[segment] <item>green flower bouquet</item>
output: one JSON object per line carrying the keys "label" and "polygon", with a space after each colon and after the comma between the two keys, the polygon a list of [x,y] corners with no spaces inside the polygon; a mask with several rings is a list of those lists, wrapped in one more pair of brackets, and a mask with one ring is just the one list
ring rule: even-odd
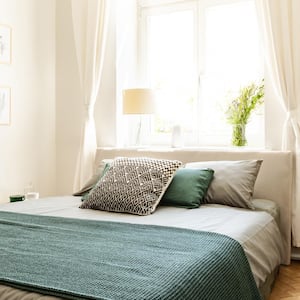
{"label": "green flower bouquet", "polygon": [[252,113],[257,107],[263,103],[264,91],[264,79],[259,84],[253,83],[240,89],[239,95],[234,99],[230,103],[226,111],[227,122],[233,126],[232,139],[232,145],[237,146],[244,146],[248,143],[245,134],[246,126]]}

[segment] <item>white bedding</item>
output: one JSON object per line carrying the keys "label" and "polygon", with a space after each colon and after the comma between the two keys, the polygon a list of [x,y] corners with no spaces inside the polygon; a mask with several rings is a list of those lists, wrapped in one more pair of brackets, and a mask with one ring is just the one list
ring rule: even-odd
{"label": "white bedding", "polygon": [[281,236],[277,225],[273,218],[268,213],[261,211],[254,211],[224,206],[215,204],[203,205],[198,209],[187,209],[162,206],[158,207],[154,214],[147,216],[139,216],[127,214],[114,213],[78,208],[81,202],[81,197],[66,196],[60,197],[45,198],[37,200],[29,200],[1,205],[0,210],[7,211],[33,214],[85,219],[104,220],[144,224],[150,224],[179,227],[190,229],[217,232],[231,237],[240,242],[244,249],[247,256],[258,287],[262,285],[268,276],[281,262],[282,249]]}

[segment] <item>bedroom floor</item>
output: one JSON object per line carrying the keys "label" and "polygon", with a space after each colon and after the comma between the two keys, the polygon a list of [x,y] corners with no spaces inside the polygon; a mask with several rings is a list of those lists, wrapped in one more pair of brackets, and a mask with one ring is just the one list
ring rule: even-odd
{"label": "bedroom floor", "polygon": [[279,274],[270,297],[268,300],[300,300],[300,261],[292,261],[292,264],[289,266],[281,266]]}

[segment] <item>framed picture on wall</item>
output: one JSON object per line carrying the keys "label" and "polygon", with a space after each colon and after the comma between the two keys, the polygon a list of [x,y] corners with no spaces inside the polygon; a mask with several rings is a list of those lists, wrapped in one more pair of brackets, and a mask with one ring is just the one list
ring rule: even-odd
{"label": "framed picture on wall", "polygon": [[0,125],[10,125],[11,119],[11,91],[10,87],[0,86]]}
{"label": "framed picture on wall", "polygon": [[10,64],[11,62],[11,38],[12,40],[11,33],[11,29],[9,26],[0,24],[0,63],[3,64]]}

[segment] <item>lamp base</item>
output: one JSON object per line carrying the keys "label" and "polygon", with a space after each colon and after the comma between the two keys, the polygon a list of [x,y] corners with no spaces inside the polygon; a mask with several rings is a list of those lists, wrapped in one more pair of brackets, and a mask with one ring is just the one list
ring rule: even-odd
{"label": "lamp base", "polygon": [[149,145],[150,127],[150,117],[145,115],[131,115],[129,116],[128,117],[128,137],[126,142],[126,146],[132,147],[136,147]]}

